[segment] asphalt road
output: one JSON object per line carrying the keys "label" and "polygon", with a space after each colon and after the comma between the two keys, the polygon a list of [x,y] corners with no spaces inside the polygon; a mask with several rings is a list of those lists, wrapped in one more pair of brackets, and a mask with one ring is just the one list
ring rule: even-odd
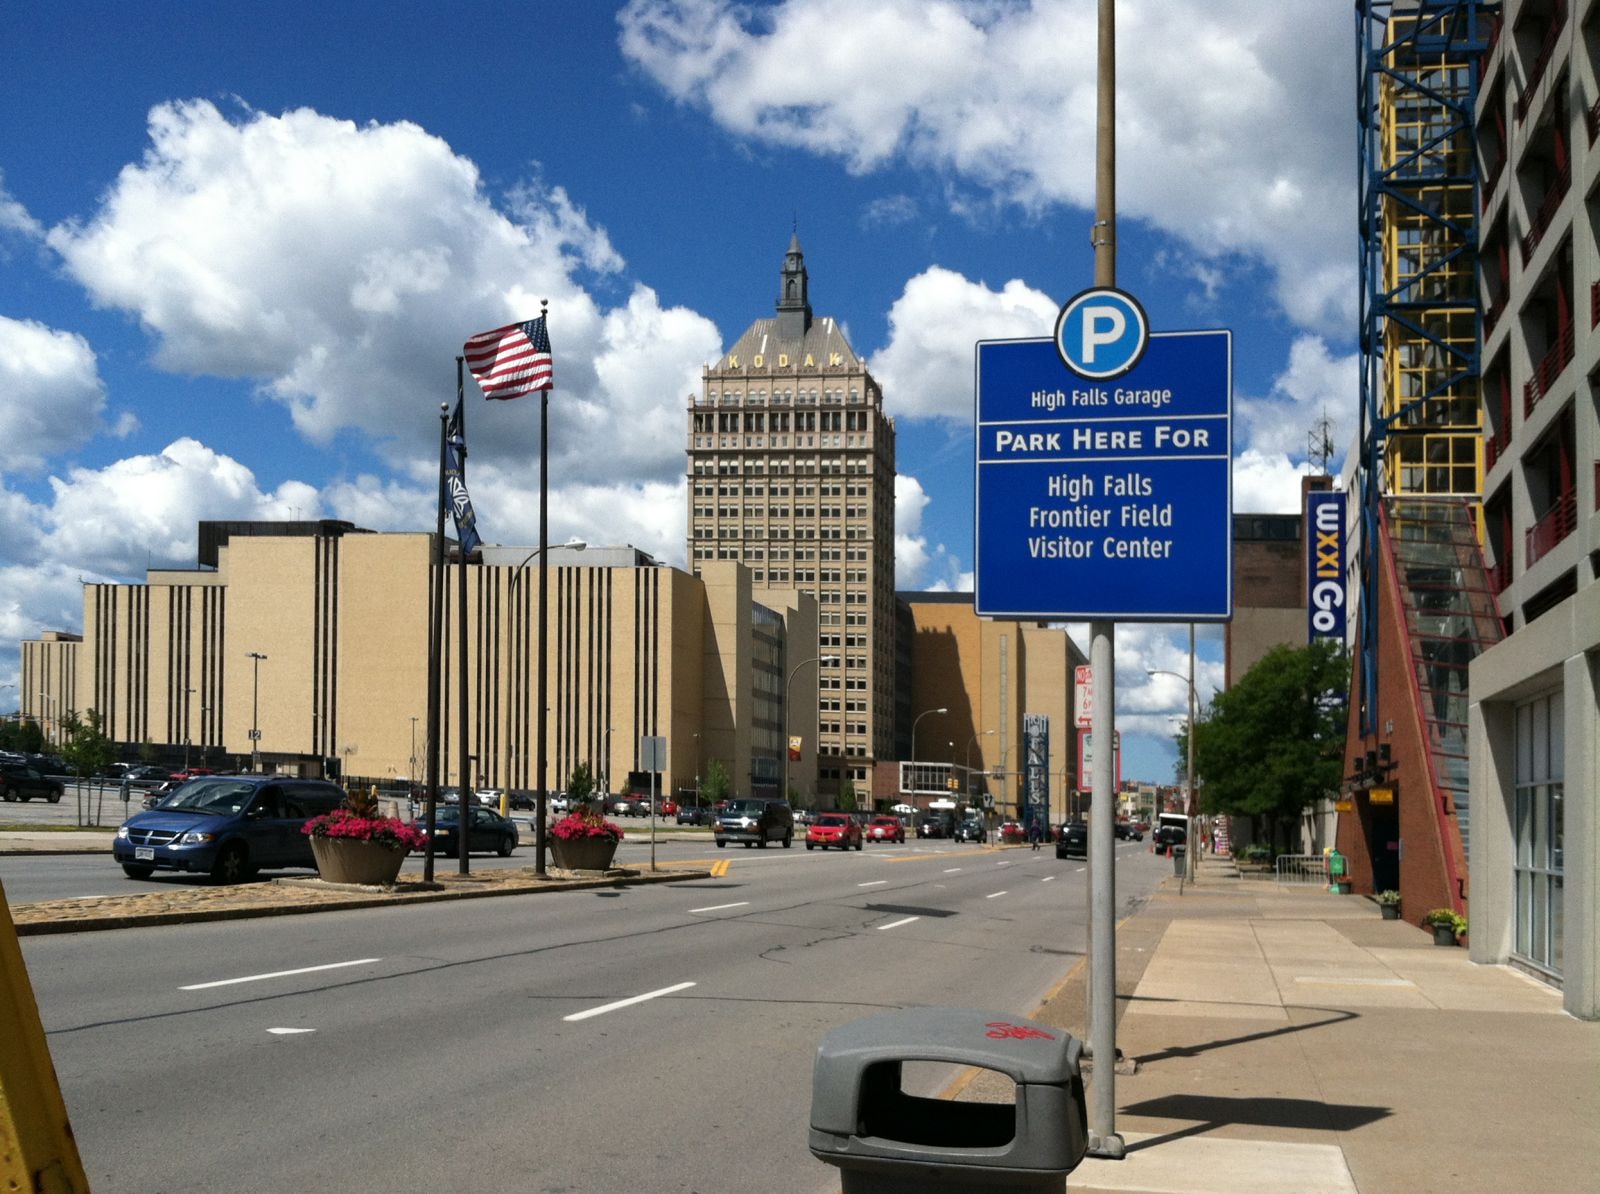
{"label": "asphalt road", "polygon": [[[886,1008],[925,1004],[1030,1012],[1083,953],[1087,897],[1085,864],[1038,852],[924,843],[840,853],[706,850],[700,857],[732,861],[727,877],[683,884],[24,939],[27,962],[89,1176],[97,1191],[446,1188],[518,1191],[836,1191],[838,1177],[805,1148],[815,1045],[832,1027]],[[1118,848],[1121,902],[1140,903],[1171,866],[1132,843]]]}

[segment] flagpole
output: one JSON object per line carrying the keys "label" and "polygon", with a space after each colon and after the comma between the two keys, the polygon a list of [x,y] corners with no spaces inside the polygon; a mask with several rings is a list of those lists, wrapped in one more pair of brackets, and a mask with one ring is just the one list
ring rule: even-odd
{"label": "flagpole", "polygon": [[447,437],[448,404],[440,404],[440,465],[436,528],[428,581],[430,597],[429,626],[427,776],[425,823],[427,838],[424,850],[424,882],[432,882],[434,875],[434,841],[440,761],[441,665],[443,577],[445,567],[444,536],[446,493]]}
{"label": "flagpole", "polygon": [[[537,779],[536,876],[546,875],[547,831],[546,737],[547,727],[547,628],[548,440],[548,402],[550,387],[539,390],[541,400],[538,598],[537,628],[538,632],[536,699],[536,765]],[[540,319],[546,319],[548,300],[541,299]]]}
{"label": "flagpole", "polygon": [[[471,806],[476,803],[476,796],[471,787],[471,758],[469,754],[468,699],[467,549],[462,535],[458,534],[458,664],[459,752],[458,771],[460,796],[458,822],[458,872],[463,875],[469,874],[469,836]],[[461,441],[459,449],[459,474],[464,482],[467,454],[465,430],[464,393],[464,357],[457,355],[457,412],[459,420],[458,431]]]}

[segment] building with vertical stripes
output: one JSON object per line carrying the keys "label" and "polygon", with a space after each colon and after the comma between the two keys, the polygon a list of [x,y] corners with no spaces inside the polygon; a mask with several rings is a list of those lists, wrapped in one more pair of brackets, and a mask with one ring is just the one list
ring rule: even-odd
{"label": "building with vertical stripes", "polygon": [[[371,533],[339,521],[307,523],[202,523],[196,570],[152,570],[142,584],[86,584],[82,641],[54,632],[22,646],[30,688],[21,709],[47,725],[64,711],[99,710],[108,736],[130,755],[145,747],[171,763],[187,755],[214,767],[247,766],[257,750],[263,769],[401,784],[423,778],[429,740],[428,687],[434,536],[424,533]],[[779,705],[784,658],[816,655],[817,604],[805,593],[777,605],[756,601],[749,570],[737,562],[707,562],[697,575],[662,565],[636,549],[554,547],[549,553],[547,785],[563,789],[575,768],[586,763],[603,789],[619,792],[640,781],[639,740],[666,737],[669,766],[654,778],[660,793],[692,791],[715,760],[726,769],[735,793],[748,793],[777,772],[782,746]],[[441,759],[443,784],[537,790],[534,698],[539,652],[536,551],[489,546],[465,568],[465,698],[462,702],[459,563],[446,565],[443,608]],[[816,708],[815,673],[794,678],[794,697]],[[814,761],[790,764],[791,780],[809,790],[815,783]],[[815,725],[796,717],[789,725],[814,741]],[[464,715],[469,749],[459,749]]]}

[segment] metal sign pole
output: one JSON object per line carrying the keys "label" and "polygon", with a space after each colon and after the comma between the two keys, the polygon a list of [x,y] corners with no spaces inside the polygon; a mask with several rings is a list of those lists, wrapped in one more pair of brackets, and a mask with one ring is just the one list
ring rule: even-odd
{"label": "metal sign pole", "polygon": [[[1092,620],[1090,627],[1093,704],[1091,733],[1102,748],[1095,751],[1092,767],[1093,796],[1089,829],[1090,918],[1089,1031],[1094,1068],[1089,1111],[1089,1149],[1094,1155],[1116,1159],[1125,1156],[1123,1139],[1115,1133],[1116,979],[1114,836],[1114,695],[1115,691],[1114,622]],[[1096,287],[1116,286],[1115,191],[1115,63],[1114,0],[1099,0],[1096,177],[1096,216],[1093,233]]]}

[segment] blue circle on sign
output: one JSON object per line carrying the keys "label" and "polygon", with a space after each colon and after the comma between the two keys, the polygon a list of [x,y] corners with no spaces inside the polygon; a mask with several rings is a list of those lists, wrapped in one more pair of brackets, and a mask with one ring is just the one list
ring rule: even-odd
{"label": "blue circle on sign", "polygon": [[1069,369],[1087,379],[1104,380],[1121,376],[1134,368],[1145,353],[1149,338],[1148,321],[1142,307],[1131,295],[1113,288],[1096,288],[1080,292],[1063,305],[1056,324],[1055,339],[1058,354]]}

